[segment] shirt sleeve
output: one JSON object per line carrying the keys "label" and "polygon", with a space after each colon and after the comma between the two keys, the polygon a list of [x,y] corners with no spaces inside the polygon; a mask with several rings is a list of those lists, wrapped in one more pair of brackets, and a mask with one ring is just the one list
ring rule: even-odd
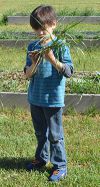
{"label": "shirt sleeve", "polygon": [[33,50],[30,48],[32,48],[30,44],[27,49],[26,61],[26,65],[24,67],[24,73],[26,73],[26,68],[27,66],[31,66],[32,65],[32,61],[29,55],[28,56],[28,51],[29,51]]}
{"label": "shirt sleeve", "polygon": [[65,77],[70,78],[72,76],[73,72],[73,64],[70,53],[69,47],[65,46],[64,45],[61,49],[61,50],[60,54],[61,52],[60,57],[60,63],[61,61],[63,63],[63,67],[61,72]]}

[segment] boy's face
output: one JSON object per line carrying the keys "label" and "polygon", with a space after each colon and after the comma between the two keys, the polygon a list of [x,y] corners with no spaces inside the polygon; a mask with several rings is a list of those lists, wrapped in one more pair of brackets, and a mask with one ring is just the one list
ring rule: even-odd
{"label": "boy's face", "polygon": [[45,25],[45,27],[44,28],[40,28],[37,30],[35,30],[36,35],[40,38],[42,38],[48,35],[52,35],[53,33],[54,28],[56,27],[56,23],[51,26]]}

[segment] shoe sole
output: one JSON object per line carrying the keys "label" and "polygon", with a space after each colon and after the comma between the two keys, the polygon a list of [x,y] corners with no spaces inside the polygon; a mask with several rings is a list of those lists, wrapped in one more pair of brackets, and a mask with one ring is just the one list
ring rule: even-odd
{"label": "shoe sole", "polygon": [[67,175],[68,174],[65,174],[63,175],[59,178],[56,180],[49,179],[50,182],[57,182],[64,179]]}

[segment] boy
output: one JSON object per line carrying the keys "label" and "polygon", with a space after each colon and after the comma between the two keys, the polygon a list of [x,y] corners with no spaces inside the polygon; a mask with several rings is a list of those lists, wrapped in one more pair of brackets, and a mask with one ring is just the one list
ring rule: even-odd
{"label": "boy", "polygon": [[[51,6],[47,6],[41,5],[32,12],[30,16],[30,24],[32,28],[33,28],[39,39],[34,41],[28,45],[28,50],[26,64],[24,71],[26,75],[26,78],[30,78],[30,83],[28,91],[28,100],[30,104],[30,107],[33,124],[37,141],[37,147],[35,155],[35,160],[28,165],[27,169],[30,170],[38,169],[44,166],[49,160],[53,165],[52,171],[49,178],[50,181],[57,181],[66,176],[67,172],[66,160],[66,156],[64,144],[64,139],[62,121],[62,107],[64,107],[64,103],[65,83],[66,77],[70,77],[73,72],[73,66],[70,55],[68,47],[63,44],[62,45],[59,50],[59,56],[58,58],[54,47],[50,50],[45,51],[44,54],[40,55],[39,50],[45,47],[52,45],[53,41],[56,41],[57,39],[53,33],[54,28],[55,28],[57,23],[56,18],[56,14]],[[64,52],[61,50],[64,46]],[[50,156],[49,154],[50,151]]]}

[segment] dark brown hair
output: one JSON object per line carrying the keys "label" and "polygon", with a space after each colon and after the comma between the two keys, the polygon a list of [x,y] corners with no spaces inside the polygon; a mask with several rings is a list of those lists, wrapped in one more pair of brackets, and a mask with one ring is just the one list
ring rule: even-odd
{"label": "dark brown hair", "polygon": [[30,16],[30,24],[32,28],[36,30],[40,28],[44,28],[45,24],[49,25],[47,26],[51,26],[55,23],[53,22],[56,22],[56,14],[52,6],[46,5],[40,5],[42,6],[38,6],[35,10],[33,10]]}

